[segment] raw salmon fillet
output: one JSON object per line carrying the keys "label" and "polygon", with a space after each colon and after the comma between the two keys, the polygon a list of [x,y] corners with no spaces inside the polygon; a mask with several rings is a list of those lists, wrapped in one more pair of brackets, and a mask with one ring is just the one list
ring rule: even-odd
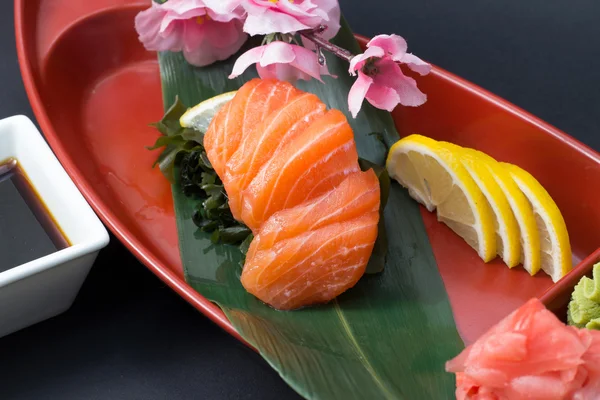
{"label": "raw salmon fillet", "polygon": [[379,205],[380,195],[378,180],[374,173],[370,170],[365,172],[356,172],[349,175],[339,186],[315,199],[293,208],[284,210],[275,214],[261,226],[259,235],[255,237],[253,245],[256,250],[263,250],[271,248],[275,243],[288,239],[307,231],[318,229],[330,224],[349,221],[373,212]]}
{"label": "raw salmon fillet", "polygon": [[344,115],[339,110],[330,110],[315,121],[298,136],[288,143],[286,147],[262,166],[260,170],[242,193],[242,206],[241,219],[252,231],[256,231],[270,216],[276,212],[302,203],[320,195],[336,186],[349,174],[360,170],[353,133]]}
{"label": "raw salmon fillet", "polygon": [[241,279],[243,285],[248,292],[277,309],[284,310],[296,309],[303,306],[329,301],[356,284],[363,275],[376,239],[379,219],[379,182],[373,171],[351,173],[341,184],[323,195],[303,204],[277,212],[266,221],[250,245]]}
{"label": "raw salmon fillet", "polygon": [[[295,97],[282,107],[271,113],[251,131],[244,136],[243,143],[228,161],[225,173],[224,183],[227,193],[241,193],[256,175],[261,167],[281,149],[285,148],[287,144],[300,134],[317,118],[325,113],[326,107],[314,94],[305,93]],[[242,196],[232,196],[229,202],[230,208],[235,218],[239,218],[241,207]]]}
{"label": "raw salmon fillet", "polygon": [[254,79],[243,86],[232,99],[215,116],[204,138],[204,145],[210,162],[223,182],[233,216],[251,229],[255,236],[248,251],[241,281],[247,291],[274,308],[287,310],[329,301],[356,284],[364,273],[378,233],[380,198],[379,182],[373,170],[361,172],[353,132],[344,114],[337,110],[327,110],[325,104],[314,95],[297,90],[290,84],[273,80]]}
{"label": "raw salmon fillet", "polygon": [[204,136],[204,146],[215,172],[223,179],[225,175],[227,161],[240,146],[244,146],[243,138],[273,111],[283,106],[292,98],[301,93],[289,83],[275,80],[263,80],[256,78],[242,86],[232,100],[218,111]]}

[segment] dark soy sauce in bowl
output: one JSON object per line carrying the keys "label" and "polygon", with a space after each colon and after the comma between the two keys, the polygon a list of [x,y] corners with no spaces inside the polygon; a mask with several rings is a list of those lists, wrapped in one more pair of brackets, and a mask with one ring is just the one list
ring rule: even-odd
{"label": "dark soy sauce in bowl", "polygon": [[20,166],[15,159],[0,161],[0,273],[14,267],[45,256],[70,246],[68,240]]}

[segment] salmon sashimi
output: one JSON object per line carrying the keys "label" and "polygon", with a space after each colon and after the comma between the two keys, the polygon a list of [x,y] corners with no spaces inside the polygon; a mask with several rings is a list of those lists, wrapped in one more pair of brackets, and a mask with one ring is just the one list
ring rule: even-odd
{"label": "salmon sashimi", "polygon": [[277,309],[289,310],[312,304],[327,302],[355,285],[364,273],[376,239],[379,219],[379,183],[373,171],[353,173],[341,184],[329,192],[307,203],[275,213],[265,223],[250,245],[241,279],[243,285],[248,292]]}
{"label": "salmon sashimi", "polygon": [[[204,136],[203,143],[208,157],[212,166],[219,177],[223,177],[225,172],[226,156],[228,152],[228,146],[234,145],[237,149],[242,134],[241,130],[242,120],[235,117],[235,113],[232,115],[231,108],[235,104],[235,110],[242,110],[246,104],[251,95],[256,92],[257,88],[261,83],[260,79],[255,79],[250,81],[238,90],[234,98],[230,101],[217,112],[210,124]],[[233,125],[238,129],[230,129],[228,125]]]}
{"label": "salmon sashimi", "polygon": [[[313,198],[342,182],[348,174],[360,170],[353,133],[344,115],[339,110],[330,110],[315,121],[273,158],[263,165],[258,173],[243,192],[241,219],[254,232],[274,213],[283,209],[292,207],[310,199],[305,197],[310,191]],[[319,185],[323,180],[328,180],[330,187]],[[316,186],[321,186],[321,190],[314,190]]]}
{"label": "salmon sashimi", "polygon": [[289,83],[273,80],[262,80],[257,78],[250,81],[240,88],[232,100],[218,111],[204,136],[204,146],[215,172],[223,179],[227,162],[232,155],[243,142],[242,138],[258,125],[267,115],[286,104],[292,98],[302,93]]}
{"label": "salmon sashimi", "polygon": [[233,217],[250,228],[254,236],[247,253],[241,281],[247,291],[274,308],[288,310],[331,300],[356,284],[364,273],[377,238],[380,214],[380,188],[378,179],[373,170],[361,172],[352,129],[343,113],[338,110],[327,110],[326,105],[315,95],[298,90],[288,83],[271,80],[255,79],[243,85],[230,102],[223,106],[214,117],[204,138],[204,145],[210,162],[223,183]]}
{"label": "salmon sashimi", "polygon": [[[267,116],[265,120],[244,136],[243,143],[228,161],[223,181],[227,193],[241,193],[256,175],[261,166],[277,153],[278,149],[285,148],[289,142],[301,133],[316,119],[325,113],[326,107],[314,94],[305,93],[295,97],[284,106]],[[234,218],[240,220],[241,202],[242,196],[231,196],[228,201]]]}
{"label": "salmon sashimi", "polygon": [[[239,147],[233,146],[228,146],[226,161],[239,149],[243,151],[247,143],[245,139],[248,133],[256,129],[259,124],[273,112],[283,107],[295,97],[303,93],[287,82],[272,79],[270,80],[261,80],[257,90],[252,93],[245,102],[245,108],[240,110],[233,108],[231,111],[236,118],[241,118],[243,122],[241,127],[242,133],[239,143]],[[226,134],[230,134],[228,130]]]}
{"label": "salmon sashimi", "polygon": [[254,250],[263,250],[271,248],[276,242],[291,238],[304,232],[314,230],[335,222],[339,223],[355,219],[362,215],[378,210],[380,199],[379,181],[373,171],[369,171],[352,173],[336,188],[324,194],[310,202],[306,202],[296,207],[283,210],[275,214],[262,225],[259,233],[253,241]]}

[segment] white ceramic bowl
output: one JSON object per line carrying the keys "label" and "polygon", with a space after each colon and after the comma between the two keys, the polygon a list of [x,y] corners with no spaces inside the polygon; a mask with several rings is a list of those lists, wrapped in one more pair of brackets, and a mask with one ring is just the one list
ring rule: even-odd
{"label": "white ceramic bowl", "polygon": [[[0,162],[12,157],[17,160],[60,227],[72,245],[64,249],[7,270],[0,273],[0,337],[54,316],[66,311],[72,304],[100,250],[108,244],[109,238],[107,231],[61,165],[31,120],[24,116],[16,116],[0,120]],[[0,253],[0,264],[3,257]]]}

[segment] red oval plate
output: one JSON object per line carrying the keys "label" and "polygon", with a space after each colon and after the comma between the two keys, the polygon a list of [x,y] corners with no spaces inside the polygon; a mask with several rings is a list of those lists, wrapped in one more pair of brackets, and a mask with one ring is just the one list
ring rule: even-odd
{"label": "red oval plate", "polygon": [[[147,124],[160,118],[163,112],[159,72],[155,54],[145,51],[137,39],[133,24],[135,14],[149,5],[147,0],[101,0],[81,2],[66,0],[15,0],[15,19],[18,55],[25,86],[36,117],[51,147],[90,204],[113,233],[151,270],[191,304],[237,338],[241,339],[218,308],[188,286],[184,280],[178,246],[170,187],[158,170],[150,168],[157,154],[146,150],[143,146],[152,144],[159,134]],[[600,213],[594,188],[600,180],[600,155],[551,126],[482,89],[435,67],[430,75],[416,78],[421,89],[428,94],[428,102],[420,108],[399,108],[393,113],[400,135],[417,132],[435,138],[479,149],[503,161],[515,163],[530,171],[547,188],[563,212],[570,233],[575,263],[579,262],[600,246],[600,237],[589,232],[600,232]],[[461,334],[466,342],[471,342],[492,325],[531,297],[540,296],[554,285],[543,273],[531,278],[521,269],[509,270],[497,260],[485,266],[465,243],[423,209],[422,214]]]}

